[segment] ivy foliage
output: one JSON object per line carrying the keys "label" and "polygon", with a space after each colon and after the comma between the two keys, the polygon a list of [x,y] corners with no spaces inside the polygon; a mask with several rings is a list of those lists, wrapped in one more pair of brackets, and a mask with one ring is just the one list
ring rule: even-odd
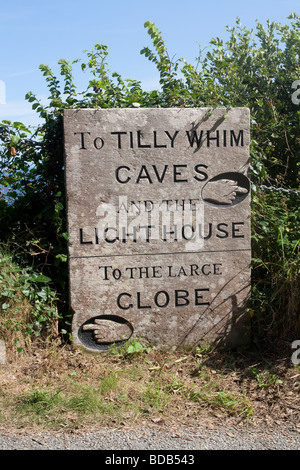
{"label": "ivy foliage", "polygon": [[25,345],[29,345],[32,340],[36,338],[56,338],[58,334],[58,322],[60,315],[56,307],[56,298],[54,290],[49,285],[51,279],[40,273],[35,272],[32,268],[20,266],[13,262],[13,255],[7,251],[4,246],[0,246],[0,338],[5,338],[8,343],[10,338],[16,346],[17,352],[22,352]]}
{"label": "ivy foliage", "polygon": [[[63,59],[58,62],[60,77],[56,76],[48,65],[42,64],[40,69],[49,90],[48,104],[44,105],[33,92],[27,92],[26,98],[43,121],[37,128],[26,127],[23,123],[4,120],[0,125],[0,206],[1,242],[13,244],[19,258],[33,265],[51,279],[63,306],[67,304],[67,235],[65,209],[62,111],[67,108],[164,107],[249,107],[251,114],[251,174],[253,194],[253,265],[254,269],[253,310],[255,318],[262,318],[265,325],[275,324],[279,327],[288,320],[293,328],[299,321],[299,301],[287,302],[287,298],[299,299],[299,288],[297,282],[299,270],[299,192],[300,122],[300,105],[292,99],[293,85],[300,76],[300,17],[294,13],[289,16],[287,25],[268,21],[265,26],[258,22],[255,31],[245,29],[238,18],[234,27],[227,27],[228,39],[213,38],[207,49],[200,50],[194,65],[181,58],[171,58],[161,33],[153,22],[148,21],[144,24],[154,47],[142,49],[141,54],[153,63],[159,74],[159,88],[151,91],[144,91],[140,80],[124,79],[116,72],[111,73],[108,67],[108,50],[106,45],[96,44],[93,51],[85,51],[84,59],[77,59],[72,62]],[[73,74],[76,66],[88,77],[85,91],[77,91]],[[276,193],[261,189],[261,184],[279,189]]]}

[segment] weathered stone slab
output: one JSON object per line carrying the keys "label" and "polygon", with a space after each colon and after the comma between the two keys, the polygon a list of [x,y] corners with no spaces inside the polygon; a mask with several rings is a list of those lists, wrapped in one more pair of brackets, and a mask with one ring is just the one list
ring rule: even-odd
{"label": "weathered stone slab", "polygon": [[64,114],[66,184],[68,209],[70,301],[73,312],[73,342],[93,351],[106,349],[109,344],[137,337],[163,348],[192,347],[199,343],[225,342],[231,344],[243,343],[246,331],[247,317],[245,310],[250,291],[250,183],[248,178],[249,158],[249,110],[245,108],[226,109],[139,109],[66,110]]}

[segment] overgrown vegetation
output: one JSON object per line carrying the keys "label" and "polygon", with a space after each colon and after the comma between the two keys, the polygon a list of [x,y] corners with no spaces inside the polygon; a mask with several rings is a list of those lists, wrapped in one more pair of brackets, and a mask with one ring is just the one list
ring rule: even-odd
{"label": "overgrown vegetation", "polygon": [[51,279],[40,273],[35,272],[32,268],[26,267],[21,267],[13,262],[12,254],[5,252],[2,246],[0,254],[0,337],[5,338],[6,342],[12,344],[16,345],[16,351],[20,352],[36,338],[42,339],[46,338],[50,340],[58,336],[58,321],[60,316],[57,310],[55,292],[48,285]]}
{"label": "overgrown vegetation", "polygon": [[[10,259],[1,252],[0,301],[0,338],[6,338],[9,331],[23,331],[23,340],[42,334],[47,337],[54,322],[62,333],[68,329],[67,272],[67,239],[64,186],[62,110],[68,108],[153,107],[230,107],[247,106],[251,112],[251,161],[253,232],[253,289],[252,300],[253,338],[259,346],[268,338],[294,339],[299,332],[299,183],[300,105],[294,103],[291,97],[295,80],[300,79],[300,18],[295,14],[291,14],[288,26],[269,21],[265,27],[257,21],[256,32],[249,31],[237,21],[234,27],[228,28],[229,38],[226,42],[218,38],[212,39],[208,50],[200,50],[194,66],[181,59],[171,59],[161,33],[153,23],[148,21],[145,26],[153,43],[153,49],[146,47],[140,52],[155,65],[160,75],[160,89],[146,92],[139,81],[132,79],[124,80],[118,73],[109,71],[107,63],[108,51],[106,46],[97,44],[94,51],[86,51],[84,59],[58,61],[61,79],[45,64],[40,66],[50,93],[47,105],[43,105],[33,92],[28,92],[26,98],[44,122],[36,128],[28,128],[21,122],[2,121],[0,129],[1,149],[0,184],[1,188],[0,207],[1,241],[13,251]],[[87,89],[78,92],[73,77],[75,67],[79,67],[87,76]],[[18,309],[20,303],[29,304],[26,315]]]}
{"label": "overgrown vegetation", "polygon": [[238,353],[225,352],[221,355],[212,351],[204,352],[198,350],[184,354],[177,352],[163,352],[152,349],[138,349],[138,343],[133,344],[135,352],[118,355],[109,351],[97,356],[85,354],[68,346],[58,347],[52,341],[52,346],[45,349],[32,347],[30,354],[24,352],[21,357],[7,368],[0,367],[0,427],[8,432],[17,429],[39,429],[69,432],[99,429],[104,426],[118,427],[145,426],[174,426],[174,431],[185,425],[195,427],[234,425],[245,426],[251,425],[275,427],[288,421],[289,426],[299,426],[299,400],[300,378],[299,369],[287,367],[287,361],[281,358],[245,355]]}

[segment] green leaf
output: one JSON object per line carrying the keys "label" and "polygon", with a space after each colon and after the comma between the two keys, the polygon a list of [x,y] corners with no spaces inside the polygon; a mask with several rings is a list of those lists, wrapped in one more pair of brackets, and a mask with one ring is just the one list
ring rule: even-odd
{"label": "green leaf", "polygon": [[41,274],[39,275],[38,276],[34,278],[34,282],[43,283],[47,283],[51,282],[51,278],[48,277],[44,275]]}
{"label": "green leaf", "polygon": [[56,204],[55,207],[56,210],[59,211],[63,210],[64,207],[62,203],[60,203],[60,202]]}

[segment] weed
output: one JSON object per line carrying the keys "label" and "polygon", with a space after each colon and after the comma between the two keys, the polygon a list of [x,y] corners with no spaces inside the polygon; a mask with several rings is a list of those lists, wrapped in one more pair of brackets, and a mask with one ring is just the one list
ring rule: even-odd
{"label": "weed", "polygon": [[191,401],[198,403],[205,403],[212,407],[216,407],[232,414],[236,414],[244,417],[248,419],[254,416],[254,410],[248,398],[243,394],[238,395],[225,390],[219,390],[219,384],[216,382],[208,382],[203,386],[198,389],[193,386],[188,385],[177,379],[175,379],[169,388],[169,392],[179,393]]}
{"label": "weed", "polygon": [[76,393],[73,392],[72,396],[67,399],[66,403],[68,409],[75,411],[79,415],[97,415],[100,411],[100,413],[105,411],[105,413],[111,414],[111,405],[107,402],[104,401],[104,398],[99,389],[93,386],[89,385],[81,385]]}
{"label": "weed", "polygon": [[255,368],[251,368],[251,371],[254,375],[258,383],[258,386],[263,389],[266,389],[282,384],[282,380],[278,379],[277,375],[270,372],[270,371],[266,370],[262,372],[260,372]]}
{"label": "weed", "polygon": [[110,372],[109,374],[102,379],[99,388],[99,393],[102,395],[106,395],[117,388],[119,380],[118,376],[119,376],[118,372]]}
{"label": "weed", "polygon": [[160,384],[159,384],[154,381],[147,384],[146,385],[146,390],[142,396],[143,402],[147,405],[154,409],[152,410],[160,411],[162,410],[166,407],[170,400],[170,396],[161,388]]}
{"label": "weed", "polygon": [[39,415],[44,414],[58,405],[61,401],[61,390],[54,391],[47,389],[37,389],[33,390],[26,394],[22,395],[21,405],[23,409],[29,409],[35,413]]}
{"label": "weed", "polygon": [[139,338],[134,339],[130,340],[122,345],[118,345],[114,344],[110,347],[110,353],[120,358],[130,358],[147,352],[150,348],[142,345]]}

